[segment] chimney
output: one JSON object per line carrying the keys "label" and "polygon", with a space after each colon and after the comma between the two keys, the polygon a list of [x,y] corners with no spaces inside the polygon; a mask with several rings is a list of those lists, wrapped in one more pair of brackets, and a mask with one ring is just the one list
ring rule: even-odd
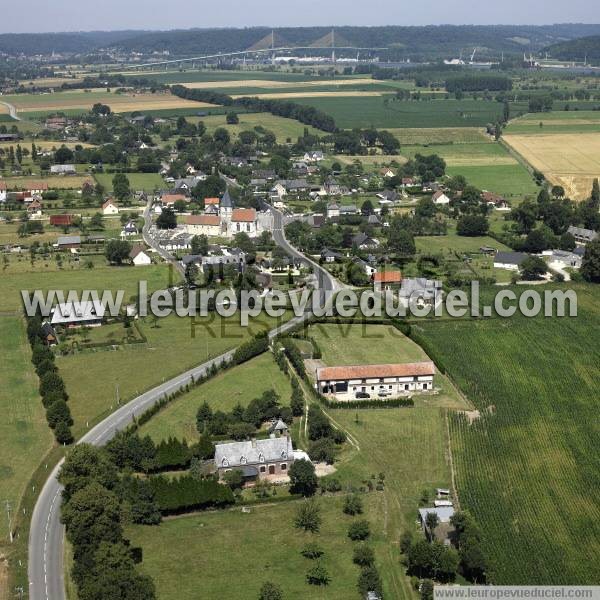
{"label": "chimney", "polygon": [[251,441],[252,448],[256,448],[256,438],[252,438]]}

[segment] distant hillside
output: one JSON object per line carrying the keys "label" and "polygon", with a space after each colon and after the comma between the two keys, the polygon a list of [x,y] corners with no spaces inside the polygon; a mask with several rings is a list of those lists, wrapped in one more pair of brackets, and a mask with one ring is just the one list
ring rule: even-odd
{"label": "distant hillside", "polygon": [[[600,35],[600,25],[565,24],[546,26],[433,26],[411,27],[398,26],[372,27],[335,27],[335,35],[346,40],[351,45],[363,47],[387,47],[392,49],[391,55],[398,58],[439,57],[457,56],[461,51],[470,52],[478,46],[478,57],[499,57],[501,52],[516,53],[535,51],[554,43],[588,35]],[[114,45],[121,50],[147,53],[158,51],[167,51],[174,56],[187,56],[244,50],[271,32],[270,28],[249,28],[245,29],[218,29],[153,32],[132,36]],[[292,45],[309,45],[330,32],[332,27],[301,27],[297,28],[278,28],[274,30],[277,38],[285,41]]]}
{"label": "distant hillside", "polygon": [[[445,58],[469,54],[477,47],[477,58],[498,58],[502,52],[517,54],[536,51],[585,36],[600,36],[600,25],[572,24],[542,26],[452,26],[448,25],[412,27],[399,26],[361,27],[335,27],[335,37],[353,46],[391,48],[387,58]],[[134,51],[146,54],[168,51],[171,56],[179,57],[245,50],[270,33],[272,29],[265,27],[238,29],[200,29],[161,31],[78,32],[72,33],[22,34],[0,34],[0,53],[49,54],[53,52],[65,54],[84,54],[99,48],[112,48],[128,52]],[[310,45],[330,33],[331,26],[318,27],[274,28],[277,42],[296,46]]]}
{"label": "distant hillside", "polygon": [[555,44],[545,48],[551,57],[563,60],[583,61],[586,57],[590,61],[600,61],[600,35],[594,35]]}

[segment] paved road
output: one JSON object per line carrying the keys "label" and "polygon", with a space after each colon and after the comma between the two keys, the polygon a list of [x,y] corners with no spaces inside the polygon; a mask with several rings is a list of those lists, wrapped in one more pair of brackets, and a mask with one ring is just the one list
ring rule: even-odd
{"label": "paved road", "polygon": [[18,121],[22,120],[21,119],[18,115],[15,106],[9,103],[4,101],[0,101],[0,103],[8,108],[10,116],[14,119]]}
{"label": "paved road", "polygon": [[[34,600],[65,600],[63,553],[64,529],[60,521],[60,499],[62,488],[56,479],[62,461],[54,469],[41,490],[33,512],[30,528],[28,568],[29,584],[29,599]],[[77,443],[89,443],[93,445],[105,445],[118,431],[127,427],[135,416],[139,416],[164,396],[172,393],[188,384],[193,376],[196,379],[205,373],[212,365],[231,358],[235,350],[233,349],[167,381],[134,399],[121,407],[83,436]],[[282,227],[282,216],[280,212],[273,209],[275,224],[273,235],[275,242],[292,255],[313,267],[319,286],[324,290],[336,290],[340,286],[331,275],[316,263],[306,257],[290,245],[285,238]],[[296,317],[268,334],[271,338],[295,326],[307,317],[308,313],[301,317]],[[150,206],[150,200],[145,213],[146,221],[144,231],[147,225]],[[148,244],[158,250],[144,232],[144,238]],[[169,255],[167,260],[174,261],[173,257]]]}

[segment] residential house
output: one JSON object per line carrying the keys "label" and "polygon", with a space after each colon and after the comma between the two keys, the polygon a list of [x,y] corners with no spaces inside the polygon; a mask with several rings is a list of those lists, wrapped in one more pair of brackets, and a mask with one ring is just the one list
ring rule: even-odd
{"label": "residential house", "polygon": [[340,205],[339,210],[339,212],[340,216],[349,215],[355,215],[360,213],[360,211],[356,205]]}
{"label": "residential house", "polygon": [[443,191],[439,190],[433,194],[431,198],[435,205],[447,205],[450,203],[450,199]]}
{"label": "residential house", "polygon": [[235,470],[240,470],[246,480],[251,481],[258,479],[285,477],[294,461],[294,452],[291,438],[286,435],[279,437],[271,437],[264,439],[216,444],[215,449],[214,464],[221,480],[226,473]]}
{"label": "residential house", "polygon": [[573,226],[569,226],[567,232],[571,234],[575,239],[576,243],[579,245],[584,245],[594,240],[598,237],[598,232],[589,229]]}
{"label": "residential house", "polygon": [[4,181],[0,181],[0,202],[5,202],[7,198],[7,185]]}
{"label": "residential house", "polygon": [[408,187],[412,187],[418,184],[414,177],[403,177],[401,181],[401,185],[403,188]]}
{"label": "residential house", "polygon": [[52,226],[67,227],[73,225],[73,215],[69,214],[59,214],[55,215],[50,215],[50,225]]}
{"label": "residential house", "polygon": [[384,271],[376,272],[373,276],[374,291],[381,292],[399,289],[402,281],[402,276],[400,271],[394,270],[392,271]]}
{"label": "residential house", "polygon": [[186,195],[182,193],[169,193],[165,194],[162,194],[160,198],[161,203],[163,208],[173,208],[176,202],[179,201],[189,202],[189,201]]}
{"label": "residential house", "polygon": [[368,236],[365,232],[360,232],[353,236],[352,241],[352,245],[364,250],[369,249],[376,248],[380,246],[380,242],[375,238]]}
{"label": "residential house", "polygon": [[347,401],[364,398],[379,398],[396,397],[414,392],[433,391],[434,385],[435,365],[430,361],[423,362],[390,364],[382,364],[347,366],[321,367],[316,369],[316,387],[318,392],[326,396],[330,396],[340,401]]}
{"label": "residential house", "polygon": [[[454,528],[450,522],[454,514],[454,508],[451,506],[434,506],[434,507],[419,508],[419,520],[426,536],[431,540],[435,539],[440,542],[446,545],[450,545],[454,532]],[[427,521],[428,514],[434,514],[437,518],[437,524],[434,530],[430,530]]]}
{"label": "residential house", "polygon": [[48,191],[48,182],[39,181],[37,182],[31,182],[25,186],[24,191],[31,195],[40,195],[47,191]]}
{"label": "residential house", "polygon": [[65,175],[72,175],[77,173],[76,169],[74,165],[70,164],[58,164],[54,165],[51,165],[50,170],[50,174]]}
{"label": "residential house", "polygon": [[492,207],[496,210],[506,211],[510,210],[510,206],[504,197],[498,194],[491,192],[487,191],[483,191],[481,195],[482,199],[488,206]]}
{"label": "residential house", "polygon": [[582,256],[579,255],[572,252],[555,249],[556,250],[544,251],[542,255],[548,258],[549,266],[552,268],[561,270],[567,268],[571,268],[576,270],[580,268],[582,263]]}
{"label": "residential house", "polygon": [[194,254],[183,255],[180,262],[185,269],[188,265],[192,265],[201,266],[202,264],[203,256]]}
{"label": "residential house", "polygon": [[130,220],[124,225],[120,235],[121,235],[121,238],[124,238],[137,235],[139,233],[137,225],[134,221]]}
{"label": "residential house", "polygon": [[373,213],[369,215],[367,221],[369,225],[376,226],[382,226],[382,223],[377,215]]}
{"label": "residential house", "polygon": [[119,209],[116,203],[113,198],[108,198],[102,205],[103,215],[115,215],[119,213]]}
{"label": "residential house", "polygon": [[330,219],[338,218],[340,215],[340,207],[338,204],[334,202],[327,205],[327,218]]}
{"label": "residential house", "polygon": [[442,282],[438,280],[432,280],[421,278],[404,278],[402,279],[398,295],[405,306],[413,305],[420,306],[435,306],[441,299]]}
{"label": "residential house", "polygon": [[520,269],[522,262],[530,255],[520,252],[509,252],[499,251],[494,255],[493,264],[494,268],[499,268],[517,271]]}
{"label": "residential house", "polygon": [[140,244],[141,245],[134,245],[131,250],[129,256],[132,262],[136,266],[146,266],[152,263],[151,257],[145,252],[144,246]]}
{"label": "residential house", "polygon": [[59,303],[52,311],[51,323],[53,327],[61,326],[70,328],[82,326],[95,327],[101,325],[105,313],[105,309],[101,302],[97,300],[88,301]]}
{"label": "residential house", "polygon": [[360,258],[355,257],[352,262],[360,267],[366,275],[370,278],[376,273],[377,269],[373,266],[367,262]]}
{"label": "residential house", "polygon": [[42,215],[42,205],[39,200],[35,199],[27,205],[27,212],[30,217],[38,217]]}
{"label": "residential house", "polygon": [[339,261],[343,259],[343,255],[327,248],[322,250],[320,255],[322,260],[327,263],[333,263]]}
{"label": "residential house", "polygon": [[60,236],[57,241],[55,245],[59,250],[72,249],[70,250],[77,249],[81,246],[81,236],[77,235],[71,236]]}
{"label": "residential house", "polygon": [[306,152],[303,157],[304,162],[318,162],[324,159],[324,156],[322,151],[309,151],[311,152]]}
{"label": "residential house", "polygon": [[394,170],[388,167],[383,167],[385,168],[380,169],[380,175],[383,177],[387,178],[391,178],[395,177],[396,174]]}
{"label": "residential house", "polygon": [[398,201],[399,197],[398,193],[394,190],[385,190],[382,192],[375,195],[379,198],[379,204],[383,205],[387,205],[392,204],[397,201]]}

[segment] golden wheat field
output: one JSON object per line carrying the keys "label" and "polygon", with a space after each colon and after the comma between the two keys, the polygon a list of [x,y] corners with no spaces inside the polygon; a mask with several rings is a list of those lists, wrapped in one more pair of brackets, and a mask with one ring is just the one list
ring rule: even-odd
{"label": "golden wheat field", "polygon": [[530,164],[536,169],[542,172],[552,184],[563,186],[568,196],[576,200],[581,200],[589,196],[594,178],[600,177],[600,135],[596,133],[523,135],[506,135],[502,138]]}
{"label": "golden wheat field", "polygon": [[376,82],[372,79],[368,78],[356,78],[354,79],[318,80],[297,82],[299,81],[281,81],[252,79],[242,80],[212,81],[186,82],[184,85],[189,88],[202,89],[233,88],[263,88],[267,89],[276,88],[282,89],[304,87],[310,89],[310,87],[329,85],[341,86],[350,85],[371,85]]}

